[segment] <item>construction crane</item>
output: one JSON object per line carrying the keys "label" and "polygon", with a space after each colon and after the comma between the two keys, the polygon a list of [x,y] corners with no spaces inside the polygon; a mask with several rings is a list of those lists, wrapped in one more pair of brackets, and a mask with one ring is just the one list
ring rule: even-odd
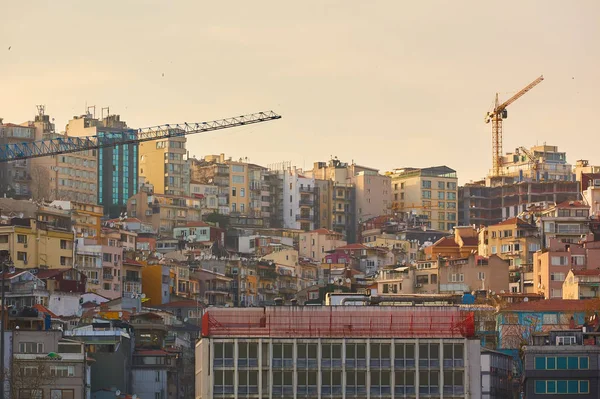
{"label": "construction crane", "polygon": [[501,176],[502,158],[502,120],[507,118],[507,107],[544,80],[543,74],[502,104],[499,103],[499,94],[496,92],[494,109],[486,114],[485,121],[487,123],[492,122],[492,147],[493,157],[492,176]]}
{"label": "construction crane", "polygon": [[142,142],[163,139],[219,130],[265,122],[282,118],[271,110],[252,114],[205,122],[190,124],[186,123],[170,125],[169,124],[139,129],[126,130],[122,132],[109,132],[93,136],[70,137],[68,136],[39,141],[0,145],[0,163],[76,152],[111,147],[128,144],[136,144]]}
{"label": "construction crane", "polygon": [[524,153],[528,160],[531,172],[531,178],[535,181],[539,181],[539,176],[538,172],[539,166],[539,158],[533,153],[521,145],[520,147],[516,148],[515,153],[519,156],[520,152]]}

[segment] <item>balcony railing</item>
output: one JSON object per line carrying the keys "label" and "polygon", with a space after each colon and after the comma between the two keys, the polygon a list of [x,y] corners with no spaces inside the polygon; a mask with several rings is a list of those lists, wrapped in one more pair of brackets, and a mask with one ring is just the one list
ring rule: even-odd
{"label": "balcony railing", "polygon": [[139,276],[134,276],[126,275],[125,277],[125,281],[130,282],[140,282],[141,280]]}
{"label": "balcony railing", "polygon": [[314,187],[310,187],[300,186],[299,189],[300,192],[307,193],[314,193],[316,191]]}
{"label": "balcony railing", "polygon": [[310,199],[300,199],[299,203],[301,207],[302,206],[312,206],[314,205],[314,201]]}
{"label": "balcony railing", "polygon": [[103,274],[103,279],[106,280],[113,280],[114,278],[115,277],[111,274]]}

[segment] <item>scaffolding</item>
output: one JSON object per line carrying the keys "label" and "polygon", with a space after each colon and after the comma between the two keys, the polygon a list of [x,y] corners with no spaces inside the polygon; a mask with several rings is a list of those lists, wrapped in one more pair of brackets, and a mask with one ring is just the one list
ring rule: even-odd
{"label": "scaffolding", "polygon": [[205,313],[202,320],[202,336],[217,338],[245,337],[264,338],[470,338],[475,336],[474,312],[450,306],[362,307],[345,306],[341,307],[297,307],[238,308],[212,308]]}

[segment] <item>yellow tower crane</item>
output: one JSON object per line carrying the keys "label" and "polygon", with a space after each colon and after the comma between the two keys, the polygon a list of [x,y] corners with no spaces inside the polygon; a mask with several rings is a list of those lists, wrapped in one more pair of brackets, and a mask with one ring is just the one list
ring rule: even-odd
{"label": "yellow tower crane", "polygon": [[492,149],[493,155],[492,176],[501,176],[502,158],[502,120],[507,117],[507,107],[545,79],[541,76],[539,77],[502,104],[499,103],[499,94],[496,92],[494,109],[487,113],[485,120],[486,123],[492,122]]}

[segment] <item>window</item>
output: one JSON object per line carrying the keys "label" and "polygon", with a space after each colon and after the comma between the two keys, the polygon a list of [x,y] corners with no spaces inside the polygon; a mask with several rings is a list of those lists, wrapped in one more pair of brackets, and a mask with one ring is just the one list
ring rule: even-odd
{"label": "window", "polygon": [[447,202],[447,208],[450,209],[456,209],[456,202]]}
{"label": "window", "polygon": [[571,264],[574,266],[584,266],[585,264],[585,255],[572,255],[571,258]]}
{"label": "window", "polygon": [[484,281],[485,279],[485,272],[478,272],[478,280],[480,281]]}
{"label": "window", "polygon": [[0,235],[0,244],[4,244],[8,243],[8,235]]}
{"label": "window", "polygon": [[491,246],[491,254],[496,254],[497,252],[497,247],[495,246]]}
{"label": "window", "polygon": [[19,353],[43,353],[43,343],[31,342],[20,342],[19,345]]}
{"label": "window", "polygon": [[75,372],[74,371],[74,366],[51,366],[50,369],[50,375],[56,377],[70,377],[74,376]]}
{"label": "window", "polygon": [[442,181],[438,181],[438,182],[437,186],[439,190],[444,190],[445,188],[445,183]]}
{"label": "window", "polygon": [[589,380],[536,380],[534,389],[536,394],[589,394]]}
{"label": "window", "polygon": [[450,200],[456,200],[456,193],[454,192],[448,192],[447,195],[447,199]]}
{"label": "window", "polygon": [[558,319],[556,314],[543,314],[542,323],[545,325],[554,325],[558,324]]}
{"label": "window", "polygon": [[245,204],[241,203],[243,204],[240,204],[240,212],[243,212],[241,213],[245,212]]}
{"label": "window", "polygon": [[439,393],[439,371],[419,371],[419,393],[423,395],[435,394]]}
{"label": "window", "polygon": [[17,242],[20,244],[27,244],[27,236],[25,235],[18,234],[17,237]]}
{"label": "window", "polygon": [[538,243],[529,243],[528,248],[529,252],[535,252],[539,250],[540,248],[540,244]]}
{"label": "window", "polygon": [[214,367],[233,367],[234,363],[233,359],[234,355],[233,356],[234,348],[234,344],[229,342],[225,343],[219,342],[214,344]]}
{"label": "window", "polygon": [[564,281],[565,279],[565,273],[551,273],[550,276],[550,280],[553,281]]}
{"label": "window", "polygon": [[240,188],[240,197],[245,197],[245,188]]}
{"label": "window", "polygon": [[19,399],[42,399],[43,395],[42,394],[42,390],[26,389],[20,389],[19,392]]}
{"label": "window", "polygon": [[445,199],[445,193],[442,191],[438,191],[438,199],[443,200]]}
{"label": "window", "polygon": [[[223,394],[234,394],[234,372],[231,370],[214,370],[214,393]],[[160,399],[160,393],[161,392],[157,392],[156,395],[159,395],[156,399]]]}
{"label": "window", "polygon": [[448,182],[447,185],[447,189],[450,190],[456,190],[456,183],[454,182]]}
{"label": "window", "polygon": [[568,265],[568,257],[566,256],[552,256],[551,259],[551,264],[554,266],[564,266]]}
{"label": "window", "polygon": [[432,181],[427,180],[423,180],[422,183],[422,188],[426,188],[430,189],[432,187],[431,182]]}
{"label": "window", "polygon": [[422,197],[424,198],[426,198],[430,199],[431,197],[431,191],[427,190],[423,190],[422,193]]}
{"label": "window", "polygon": [[554,298],[562,298],[562,289],[558,289],[552,288],[551,291],[551,297]]}
{"label": "window", "polygon": [[235,165],[235,164],[231,166],[231,168],[232,172],[241,173],[242,173],[246,170],[245,169],[244,165]]}
{"label": "window", "polygon": [[233,197],[237,196],[237,192],[236,189],[237,191],[236,187],[232,187],[232,195]]}
{"label": "window", "polygon": [[231,178],[233,183],[236,184],[244,184],[245,182],[245,178],[244,176],[236,175],[232,175]]}
{"label": "window", "polygon": [[27,253],[25,252],[17,252],[17,260],[20,261],[27,262]]}

